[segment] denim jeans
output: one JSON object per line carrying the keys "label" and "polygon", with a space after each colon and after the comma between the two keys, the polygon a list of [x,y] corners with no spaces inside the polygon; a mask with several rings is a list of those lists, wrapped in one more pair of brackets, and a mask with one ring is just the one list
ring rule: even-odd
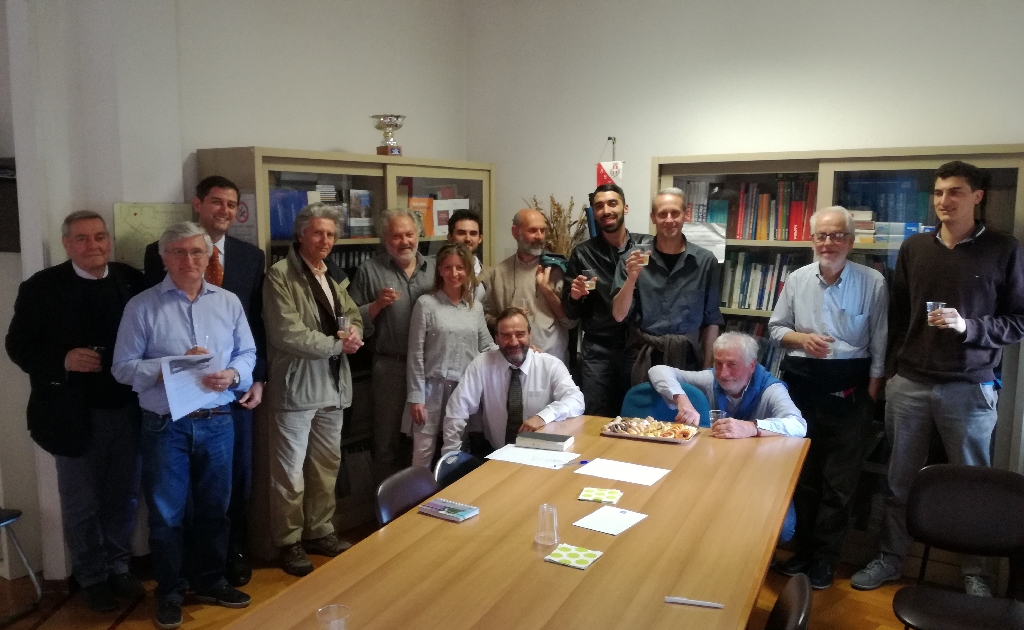
{"label": "denim jeans", "polygon": [[64,535],[68,548],[74,577],[82,588],[106,581],[108,577],[127,572],[132,549],[132,542],[139,488],[140,467],[139,446],[139,407],[134,403],[119,409],[90,409],[91,433],[89,450],[80,457],[55,456]]}
{"label": "denim jeans", "polygon": [[[185,548],[184,524],[187,501],[190,491],[194,510],[189,541],[195,547],[189,550],[195,561],[190,574],[196,583],[190,585],[196,590],[208,590],[222,581],[226,561],[230,524],[227,514],[231,493],[234,434],[232,416],[228,413],[203,419],[183,418],[177,421],[144,410],[140,443],[143,462],[142,487],[149,509],[150,545],[157,584],[156,595],[158,600],[182,601],[189,584],[182,571]],[[225,405],[218,411],[230,411]]]}

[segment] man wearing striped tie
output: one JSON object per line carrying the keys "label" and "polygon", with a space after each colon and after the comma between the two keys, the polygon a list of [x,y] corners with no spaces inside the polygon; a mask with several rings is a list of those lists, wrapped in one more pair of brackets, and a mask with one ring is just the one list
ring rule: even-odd
{"label": "man wearing striped tie", "polygon": [[[246,554],[247,544],[246,512],[251,486],[252,435],[253,409],[261,403],[266,375],[266,347],[262,308],[262,290],[265,268],[265,258],[262,249],[226,234],[237,218],[240,202],[239,189],[231,180],[220,176],[210,176],[198,183],[192,203],[198,222],[210,236],[214,246],[204,277],[207,282],[234,293],[241,301],[257,350],[252,386],[245,392],[240,393],[236,402],[231,404],[235,438],[232,480],[232,496],[228,514],[231,524],[230,542],[226,571],[227,582],[236,587],[245,585],[251,579],[251,568]],[[147,286],[154,286],[162,281],[166,272],[155,242],[146,247],[145,272]]]}

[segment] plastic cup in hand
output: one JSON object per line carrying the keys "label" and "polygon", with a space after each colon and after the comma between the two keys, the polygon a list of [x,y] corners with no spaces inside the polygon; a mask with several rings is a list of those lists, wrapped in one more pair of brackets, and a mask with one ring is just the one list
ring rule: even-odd
{"label": "plastic cup in hand", "polygon": [[342,339],[347,339],[350,333],[349,328],[349,324],[347,316],[337,316],[337,322],[338,328],[340,335],[338,336]]}
{"label": "plastic cup in hand", "polygon": [[931,312],[945,308],[946,304],[945,302],[935,302],[928,301],[926,304],[926,318],[928,318],[928,326],[935,326],[935,324],[932,324],[928,316]]}
{"label": "plastic cup in hand", "polygon": [[640,252],[642,256],[641,266],[648,266],[651,254],[651,244],[647,243],[636,244],[635,250]]}
{"label": "plastic cup in hand", "polygon": [[321,630],[346,630],[350,611],[348,606],[336,604],[332,604],[323,607],[318,610],[316,614]]}
{"label": "plastic cup in hand", "polygon": [[834,339],[830,341],[826,341],[827,346],[828,346],[826,358],[831,359],[835,357],[835,345],[836,343]]}
{"label": "plastic cup in hand", "polygon": [[535,542],[545,546],[556,545],[559,541],[557,531],[557,511],[554,505],[546,504],[542,504],[539,509],[537,533],[535,537]]}
{"label": "plastic cup in hand", "polygon": [[728,417],[727,412],[722,410],[712,409],[709,413],[710,424],[713,425],[717,421]]}
{"label": "plastic cup in hand", "polygon": [[585,286],[588,291],[592,291],[596,290],[597,280],[597,274],[596,270],[592,269],[583,269],[581,275],[585,276],[587,279],[585,282]]}

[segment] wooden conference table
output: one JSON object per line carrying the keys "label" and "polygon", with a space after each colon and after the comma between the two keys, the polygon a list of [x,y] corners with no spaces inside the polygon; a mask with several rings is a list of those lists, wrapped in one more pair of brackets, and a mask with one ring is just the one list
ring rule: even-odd
{"label": "wooden conference table", "polygon": [[[329,603],[343,603],[352,609],[348,629],[547,629],[660,628],[670,629],[744,628],[762,583],[809,441],[782,437],[733,440],[711,438],[706,429],[684,446],[599,436],[606,419],[586,416],[546,426],[544,431],[575,435],[573,450],[587,460],[603,458],[669,469],[669,473],[651,487],[573,473],[579,465],[570,464],[557,471],[492,460],[439,493],[442,497],[480,507],[480,514],[458,525],[410,511],[266,602],[260,602],[228,628],[316,630],[316,609]],[[616,537],[571,525],[601,506],[576,499],[584,486],[622,489],[619,506],[649,516]],[[590,568],[580,570],[542,561],[549,550],[534,546],[538,506],[544,502],[557,506],[560,542],[605,552]],[[663,603],[666,594],[723,603],[724,610]]]}

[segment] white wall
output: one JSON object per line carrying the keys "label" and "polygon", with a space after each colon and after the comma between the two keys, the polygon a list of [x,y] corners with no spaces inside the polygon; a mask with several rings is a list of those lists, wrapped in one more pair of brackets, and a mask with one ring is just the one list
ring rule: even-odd
{"label": "white wall", "polygon": [[[467,133],[468,159],[495,163],[498,172],[497,204],[506,225],[524,197],[576,199],[578,205],[594,187],[594,168],[609,135],[618,137],[618,158],[626,161],[624,187],[631,210],[628,228],[646,232],[652,157],[721,153],[1024,142],[1024,36],[1024,4],[1016,0],[943,0],[783,1],[723,0],[716,2],[641,0],[627,3],[608,0],[481,0],[468,3]],[[504,244],[506,256],[513,251],[510,236]]]}
{"label": "white wall", "polygon": [[7,39],[7,27],[6,12],[0,9],[0,157],[14,157],[13,126],[11,111],[10,80]]}
{"label": "white wall", "polygon": [[[465,159],[465,21],[460,0],[305,0],[298,2],[235,0],[177,0],[182,142],[183,157],[191,164],[196,148],[248,146],[373,153],[382,136],[369,121],[372,114],[391,113],[407,115],[406,126],[395,134],[406,156]],[[186,186],[195,172],[186,164]]]}

